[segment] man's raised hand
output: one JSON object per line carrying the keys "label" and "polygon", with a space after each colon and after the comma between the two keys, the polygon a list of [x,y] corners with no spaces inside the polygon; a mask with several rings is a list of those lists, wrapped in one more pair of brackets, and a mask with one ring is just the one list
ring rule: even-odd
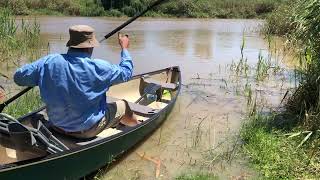
{"label": "man's raised hand", "polygon": [[120,45],[122,49],[128,49],[129,47],[129,37],[126,33],[126,35],[123,35],[123,34],[119,32],[118,34],[119,44]]}

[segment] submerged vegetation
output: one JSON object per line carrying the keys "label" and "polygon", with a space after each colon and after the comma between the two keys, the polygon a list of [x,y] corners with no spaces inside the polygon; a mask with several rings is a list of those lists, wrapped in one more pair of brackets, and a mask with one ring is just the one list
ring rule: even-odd
{"label": "submerged vegetation", "polygon": [[244,141],[244,150],[249,156],[253,164],[266,179],[319,179],[320,169],[320,146],[319,141],[320,125],[320,64],[319,60],[320,56],[320,30],[319,26],[320,22],[320,2],[311,0],[294,0],[296,1],[281,5],[267,20],[265,29],[265,33],[278,35],[287,39],[287,45],[294,48],[297,55],[300,60],[300,64],[297,68],[300,85],[291,92],[287,93],[290,96],[285,96],[281,111],[272,111],[267,115],[261,110],[256,109],[254,113],[249,113],[249,122],[243,126],[241,135]]}
{"label": "submerged vegetation", "polygon": [[176,178],[176,180],[218,180],[219,178],[213,175],[209,174],[194,174],[190,175],[182,175]]}
{"label": "submerged vegetation", "polygon": [[[42,0],[9,0],[7,1],[0,1],[0,7],[6,7],[11,9],[16,15],[42,14],[51,15],[100,16],[132,16],[139,12],[154,0],[54,0],[50,0],[46,1]],[[203,18],[249,18],[264,17],[271,12],[280,4],[285,0],[225,0],[221,1],[217,0],[177,0],[173,1],[170,1],[152,11],[148,12],[146,16],[169,17],[180,17]]]}

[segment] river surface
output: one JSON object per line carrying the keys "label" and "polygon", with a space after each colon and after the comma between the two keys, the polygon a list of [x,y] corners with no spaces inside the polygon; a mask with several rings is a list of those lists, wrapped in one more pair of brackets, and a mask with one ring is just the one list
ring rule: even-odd
{"label": "river surface", "polygon": [[[122,31],[130,35],[131,45],[129,50],[134,60],[136,74],[176,65],[181,67],[183,82],[183,89],[175,108],[167,120],[156,132],[130,152],[126,154],[110,168],[100,170],[97,176],[101,179],[156,179],[155,175],[157,170],[155,163],[138,155],[143,154],[161,162],[159,179],[173,179],[182,173],[199,172],[209,172],[217,175],[223,179],[232,179],[251,178],[255,176],[254,172],[248,168],[245,158],[239,158],[235,148],[239,142],[236,138],[246,113],[246,100],[241,96],[242,86],[238,89],[236,84],[244,82],[245,78],[240,76],[240,80],[235,81],[230,78],[231,65],[241,58],[240,47],[245,39],[244,55],[247,60],[247,64],[254,67],[258,60],[259,54],[266,57],[270,54],[269,43],[258,33],[264,22],[259,20],[218,20],[180,19],[151,19],[147,18],[136,21]],[[41,35],[45,42],[48,42],[49,53],[63,53],[67,51],[65,44],[68,40],[68,27],[77,24],[86,24],[95,28],[97,37],[99,41],[106,34],[125,21],[127,19],[104,18],[57,17],[36,17],[41,26]],[[285,73],[283,73],[282,84],[278,85],[279,77],[270,80],[257,90],[264,93],[269,100],[266,104],[279,104],[287,86]],[[94,57],[118,63],[120,58],[120,49],[115,36],[103,42],[94,52]],[[271,59],[278,58],[272,56]],[[282,67],[286,66],[280,63]]]}

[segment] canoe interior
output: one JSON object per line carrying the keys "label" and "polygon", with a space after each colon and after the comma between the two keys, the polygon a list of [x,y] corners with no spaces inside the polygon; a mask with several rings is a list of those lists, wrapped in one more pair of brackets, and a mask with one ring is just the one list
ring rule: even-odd
{"label": "canoe interior", "polygon": [[[153,119],[152,117],[157,115],[163,109],[174,100],[175,100],[179,89],[180,73],[178,68],[168,68],[166,69],[141,75],[134,76],[133,79],[127,82],[112,86],[107,93],[107,101],[109,102],[115,99],[125,99],[132,105],[136,105],[134,102],[144,94],[144,89],[149,83],[146,79],[153,80],[151,81],[162,85],[160,91],[162,93],[157,95],[158,99],[155,101],[151,101],[145,98],[140,102],[137,109],[151,109],[158,113],[152,114],[147,114],[136,112],[134,113],[138,120],[144,121],[141,125]],[[46,156],[46,152],[34,151],[21,151],[16,148],[15,147],[14,143],[0,133],[0,167],[4,167],[6,164],[15,163],[26,160],[30,160]],[[110,138],[114,138],[120,135],[126,131],[130,130],[130,127],[122,126],[118,126],[115,128],[110,128],[105,130],[95,137],[95,138],[87,140],[82,140],[68,137],[58,133],[48,127],[51,132],[72,151],[74,149],[78,149],[85,145],[89,145],[92,143]],[[31,121],[39,120],[40,118],[43,123],[47,124],[48,120],[45,109],[43,110],[34,112],[22,118],[21,121],[24,125],[31,126]],[[171,87],[176,84],[176,89]]]}

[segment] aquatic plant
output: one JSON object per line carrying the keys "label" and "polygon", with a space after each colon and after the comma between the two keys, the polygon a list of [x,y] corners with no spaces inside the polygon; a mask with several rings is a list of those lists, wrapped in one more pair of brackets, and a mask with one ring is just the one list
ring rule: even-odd
{"label": "aquatic plant", "polygon": [[268,78],[268,72],[271,67],[271,58],[267,59],[262,56],[261,51],[258,56],[258,61],[256,71],[256,80],[258,81],[260,81],[264,80],[267,76]]}

